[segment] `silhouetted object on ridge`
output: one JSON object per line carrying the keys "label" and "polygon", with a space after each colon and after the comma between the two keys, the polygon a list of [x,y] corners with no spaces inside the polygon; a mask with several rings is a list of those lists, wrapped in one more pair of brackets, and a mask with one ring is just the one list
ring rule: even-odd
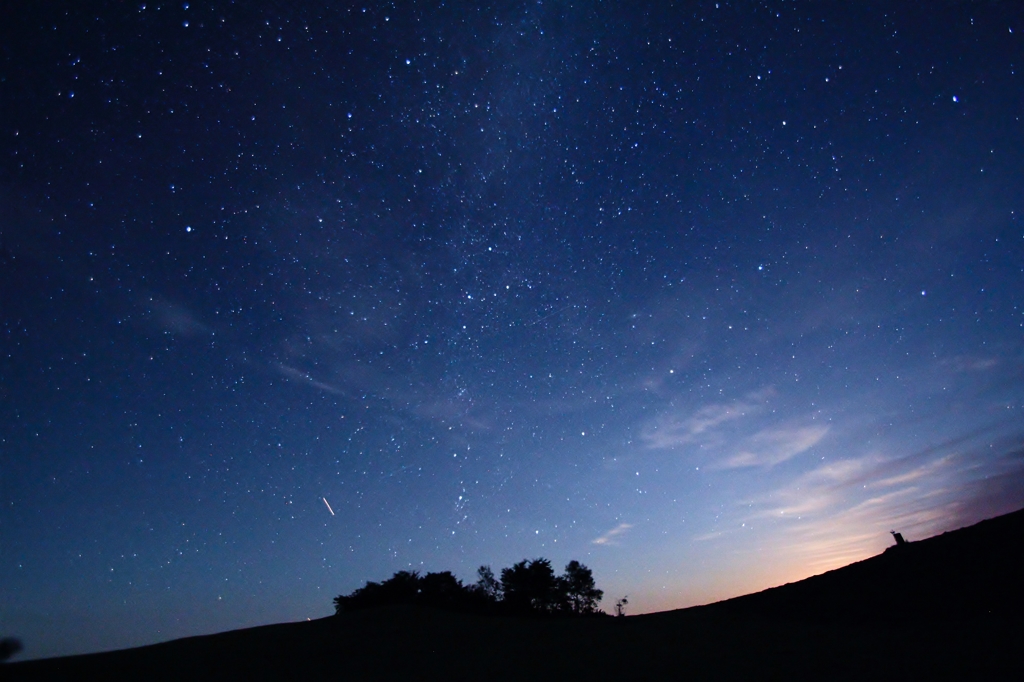
{"label": "silhouetted object on ridge", "polygon": [[892,551],[901,552],[905,551],[909,546],[910,543],[903,538],[902,534],[896,531],[890,531],[896,543],[896,544],[888,547],[884,550],[886,554]]}
{"label": "silhouetted object on ridge", "polygon": [[824,623],[896,623],[977,618],[1017,618],[1024,612],[1024,582],[1020,578],[1020,566],[1024,564],[1024,513],[1024,509],[970,526],[925,539],[890,546],[881,554],[795,583],[732,599],[715,606],[720,611],[734,614],[759,615]]}

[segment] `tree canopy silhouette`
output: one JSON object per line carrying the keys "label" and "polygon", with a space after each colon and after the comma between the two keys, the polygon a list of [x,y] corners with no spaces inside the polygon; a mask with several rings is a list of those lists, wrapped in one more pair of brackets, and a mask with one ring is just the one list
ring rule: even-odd
{"label": "tree canopy silhouette", "polygon": [[529,561],[523,560],[501,571],[501,582],[503,601],[515,610],[548,613],[561,609],[565,603],[564,594],[549,561],[541,558]]}
{"label": "tree canopy silhouette", "polygon": [[570,610],[577,614],[591,614],[597,612],[597,603],[603,598],[603,590],[597,589],[591,570],[577,561],[573,560],[566,565],[564,574],[561,578],[562,586],[566,596],[566,601]]}
{"label": "tree canopy silhouette", "polygon": [[501,584],[495,576],[490,566],[484,565],[477,570],[478,580],[475,587],[489,600],[496,602],[501,599],[502,594],[501,589]]}
{"label": "tree canopy silhouette", "polygon": [[396,604],[418,604],[450,609],[494,612],[579,615],[600,614],[597,605],[604,593],[596,587],[591,570],[574,559],[566,565],[564,575],[556,576],[549,560],[539,558],[520,562],[501,570],[500,581],[489,566],[482,566],[477,570],[478,581],[466,586],[449,571],[421,575],[415,571],[399,571],[381,583],[371,582],[347,595],[340,595],[334,599],[335,613]]}

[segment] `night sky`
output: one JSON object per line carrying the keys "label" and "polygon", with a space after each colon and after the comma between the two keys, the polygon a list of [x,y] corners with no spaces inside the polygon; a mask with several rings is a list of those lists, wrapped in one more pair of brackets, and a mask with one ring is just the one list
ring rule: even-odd
{"label": "night sky", "polygon": [[897,529],[912,541],[1021,507],[1024,496],[1024,13],[1018,2],[541,2],[465,3],[27,2],[0,4],[0,635],[21,637],[27,658],[117,648],[242,627],[329,615],[333,597],[400,570],[451,571],[469,583],[482,563],[499,569],[524,558],[578,559],[593,570],[605,607],[628,594],[630,614],[695,605],[806,577],[881,552]]}

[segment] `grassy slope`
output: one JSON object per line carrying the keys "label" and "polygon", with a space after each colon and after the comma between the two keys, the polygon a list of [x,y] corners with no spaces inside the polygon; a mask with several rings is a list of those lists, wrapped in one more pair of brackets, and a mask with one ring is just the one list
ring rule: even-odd
{"label": "grassy slope", "polygon": [[939,536],[801,582],[703,607],[622,619],[538,620],[457,614],[410,607],[393,607],[307,622],[275,625],[186,639],[123,651],[21,663],[0,667],[0,676],[14,680],[65,679],[212,679],[281,680],[307,676],[323,679],[839,679],[919,679],[943,677],[1003,678],[1011,667],[1024,680],[1021,580],[1018,576],[1024,555],[1024,510]]}

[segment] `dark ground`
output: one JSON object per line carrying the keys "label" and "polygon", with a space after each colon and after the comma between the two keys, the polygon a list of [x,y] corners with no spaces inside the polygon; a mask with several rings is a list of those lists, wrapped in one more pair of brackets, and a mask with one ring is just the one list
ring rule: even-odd
{"label": "dark ground", "polygon": [[703,607],[633,617],[560,620],[459,614],[414,607],[387,607],[308,622],[274,625],[180,640],[123,651],[1,665],[3,680],[73,679],[236,679],[245,680],[332,679],[473,680],[572,679],[1024,679],[1024,569],[1024,514],[1023,510],[886,552],[882,555],[797,583]]}

